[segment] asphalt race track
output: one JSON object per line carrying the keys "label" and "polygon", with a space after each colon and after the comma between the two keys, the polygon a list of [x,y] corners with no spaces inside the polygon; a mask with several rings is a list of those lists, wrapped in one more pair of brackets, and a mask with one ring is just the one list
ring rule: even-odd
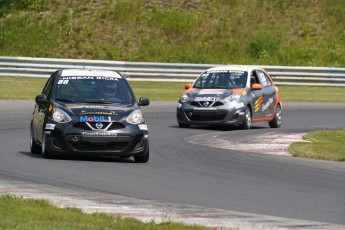
{"label": "asphalt race track", "polygon": [[255,124],[252,130],[239,130],[235,128],[228,129],[207,127],[193,127],[186,129],[178,128],[175,117],[176,102],[152,102],[150,106],[143,108],[150,132],[150,161],[145,164],[137,164],[130,160],[111,158],[72,158],[44,159],[39,155],[32,155],[29,150],[29,127],[33,106],[33,101],[0,101],[0,178],[12,181],[18,180],[52,185],[58,187],[80,189],[86,191],[96,191],[143,199],[195,205],[221,209],[314,221],[345,225],[345,163],[306,159],[244,152],[210,147],[189,143],[186,138],[201,134],[221,133],[229,139],[235,139],[264,134],[274,131],[287,132],[306,132],[322,129],[336,129],[345,128],[345,104],[311,104],[285,103],[283,110],[283,126],[279,129],[270,129],[267,123]]}

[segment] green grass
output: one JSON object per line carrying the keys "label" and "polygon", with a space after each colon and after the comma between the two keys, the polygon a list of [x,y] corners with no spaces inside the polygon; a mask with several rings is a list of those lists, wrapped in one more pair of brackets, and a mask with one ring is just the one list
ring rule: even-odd
{"label": "green grass", "polygon": [[[326,102],[345,103],[345,92],[343,87],[326,87],[280,86],[281,96],[283,102]],[[34,100],[35,96],[41,93],[47,79],[47,78],[14,77],[13,77],[0,77],[0,99],[5,100]],[[129,82],[132,87],[137,98],[144,95],[153,101],[177,101],[184,90],[184,83],[164,82],[149,82],[131,81]]]}
{"label": "green grass", "polygon": [[283,102],[328,102],[341,103],[345,103],[345,87],[326,87],[294,86],[279,86],[281,94],[281,98]]}
{"label": "green grass", "polygon": [[178,223],[174,223],[167,221],[160,224],[157,224],[152,221],[148,223],[143,223],[137,220],[130,218],[126,219],[122,218],[114,218],[101,213],[87,214],[82,213],[81,210],[74,208],[60,208],[50,205],[46,202],[41,200],[32,200],[22,199],[7,195],[0,196],[0,229],[5,230],[21,229],[30,230],[42,230],[49,229],[60,230],[71,229],[76,230],[101,229],[105,230],[109,229],[151,229],[162,229],[166,230],[185,229],[207,229],[206,227],[198,226],[189,226]]}
{"label": "green grass", "polygon": [[345,135],[345,129],[341,130],[327,131],[317,131],[306,134],[303,139],[310,142],[300,142],[292,143],[289,147],[289,151],[293,156],[300,157],[318,159],[324,160],[341,161],[345,161],[345,141],[344,143]]}
{"label": "green grass", "polygon": [[20,77],[4,77],[0,76],[0,99],[7,100],[34,100],[36,95],[40,94],[47,80],[47,78],[42,78]]}
{"label": "green grass", "polygon": [[0,0],[0,56],[16,56],[95,59],[107,60],[130,61],[231,64],[239,64],[295,66],[328,66],[341,67],[345,66],[345,47],[343,43],[345,36],[343,26],[345,19],[345,1],[333,0],[312,0],[294,1],[278,0],[274,1],[232,0],[209,0],[174,1],[162,0],[149,1],[107,0],[101,1],[85,0],[82,5],[79,0]]}

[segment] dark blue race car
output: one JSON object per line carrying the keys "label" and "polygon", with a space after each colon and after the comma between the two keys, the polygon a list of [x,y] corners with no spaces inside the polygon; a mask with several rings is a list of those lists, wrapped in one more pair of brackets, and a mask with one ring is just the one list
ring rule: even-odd
{"label": "dark blue race car", "polygon": [[132,90],[126,79],[116,72],[111,71],[91,70],[76,70],[61,70],[54,72],[48,80],[41,94],[35,97],[36,103],[31,121],[30,132],[30,148],[32,153],[42,153],[43,157],[47,158],[55,155],[70,155],[74,154],[85,156],[118,156],[124,158],[134,157],[135,162],[147,162],[149,159],[149,141],[148,128],[139,106],[144,106],[149,105],[149,98],[141,97],[137,102]]}

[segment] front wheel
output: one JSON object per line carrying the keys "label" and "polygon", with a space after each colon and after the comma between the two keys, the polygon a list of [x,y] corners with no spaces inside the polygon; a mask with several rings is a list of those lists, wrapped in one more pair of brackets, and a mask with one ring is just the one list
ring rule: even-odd
{"label": "front wheel", "polygon": [[47,135],[43,132],[42,138],[41,151],[43,158],[51,158],[51,154],[47,145],[48,144],[46,136]]}
{"label": "front wheel", "polygon": [[243,123],[239,126],[243,129],[249,129],[251,128],[252,120],[252,116],[251,111],[249,107],[247,107],[245,111],[245,117]]}
{"label": "front wheel", "polygon": [[178,122],[179,127],[182,128],[188,128],[191,126],[189,124],[183,123]]}
{"label": "front wheel", "polygon": [[149,158],[149,151],[147,151],[147,153],[143,156],[134,156],[134,161],[137,163],[144,163],[148,162]]}
{"label": "front wheel", "polygon": [[146,150],[143,150],[147,153],[145,155],[141,156],[135,156],[133,157],[135,162],[138,163],[144,163],[148,162],[149,158],[149,148],[148,143],[146,143],[147,147],[146,145]]}
{"label": "front wheel", "polygon": [[282,110],[280,105],[277,105],[277,106],[276,110],[275,115],[272,121],[269,122],[269,126],[272,128],[279,128],[281,126],[282,122]]}
{"label": "front wheel", "polygon": [[31,124],[30,131],[30,149],[31,153],[35,154],[40,153],[40,149],[41,151],[39,144],[36,143],[33,130],[33,126]]}

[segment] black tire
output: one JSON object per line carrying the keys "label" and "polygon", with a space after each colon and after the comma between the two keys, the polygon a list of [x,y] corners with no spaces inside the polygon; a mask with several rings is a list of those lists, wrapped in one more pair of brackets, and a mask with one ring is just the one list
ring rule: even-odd
{"label": "black tire", "polygon": [[52,157],[51,154],[50,149],[49,151],[49,146],[48,141],[47,141],[45,132],[43,132],[42,137],[41,151],[43,158],[44,158],[48,159]]}
{"label": "black tire", "polygon": [[245,117],[242,124],[239,126],[243,129],[249,129],[251,128],[252,120],[252,116],[251,111],[249,107],[247,107],[245,111]]}
{"label": "black tire", "polygon": [[135,162],[138,163],[144,163],[148,162],[149,158],[149,147],[147,146],[146,154],[143,156],[135,156],[133,157]]}
{"label": "black tire", "polygon": [[282,122],[282,110],[280,105],[277,105],[277,106],[276,110],[275,115],[272,121],[269,122],[270,129],[271,128],[279,128],[281,126]]}
{"label": "black tire", "polygon": [[35,138],[33,132],[33,128],[31,124],[30,129],[30,149],[31,153],[36,154],[42,153],[41,152],[41,147],[40,145],[36,143]]}
{"label": "black tire", "polygon": [[191,126],[189,124],[183,123],[178,122],[179,127],[182,128],[188,128]]}

